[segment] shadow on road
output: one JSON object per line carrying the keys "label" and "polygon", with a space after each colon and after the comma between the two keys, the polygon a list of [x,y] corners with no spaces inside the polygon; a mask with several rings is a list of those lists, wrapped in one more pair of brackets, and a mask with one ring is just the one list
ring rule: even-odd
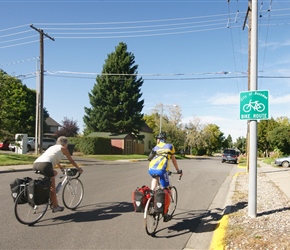
{"label": "shadow on road", "polygon": [[82,222],[100,220],[105,220],[112,219],[116,217],[121,215],[122,213],[133,212],[133,207],[132,203],[124,202],[109,202],[107,203],[100,203],[92,205],[84,206],[79,208],[74,212],[68,215],[60,216],[54,219],[55,220]]}
{"label": "shadow on road", "polygon": [[[87,222],[105,220],[109,220],[128,212],[134,212],[132,203],[126,202],[109,202],[105,203],[100,203],[89,205],[84,206],[80,206],[77,210],[73,211],[69,214],[57,216],[58,217],[42,220],[38,223],[34,225],[36,227],[54,225],[73,222]],[[54,222],[48,224],[46,223],[50,220]],[[47,224],[40,224],[44,222]]]}
{"label": "shadow on road", "polygon": [[[228,206],[223,209],[217,208],[210,210],[198,210],[179,213],[173,216],[172,221],[176,221],[176,223],[168,227],[165,223],[159,225],[160,228],[153,237],[160,238],[170,238],[179,236],[184,234],[191,233],[201,233],[214,231],[219,225],[219,221],[220,221],[223,215],[235,212],[247,206],[247,202],[239,202],[234,205]],[[158,236],[163,230],[167,230],[170,234],[166,236]],[[162,229],[161,226],[165,226]]]}

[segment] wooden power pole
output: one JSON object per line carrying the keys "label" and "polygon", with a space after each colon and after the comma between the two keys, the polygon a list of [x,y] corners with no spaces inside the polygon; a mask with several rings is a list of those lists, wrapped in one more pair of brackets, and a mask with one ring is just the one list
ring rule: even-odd
{"label": "wooden power pole", "polygon": [[36,154],[38,154],[42,152],[42,148],[43,130],[43,110],[44,90],[44,40],[44,36],[54,41],[54,38],[50,37],[49,35],[44,33],[43,30],[37,28],[32,25],[30,25],[30,27],[40,33],[40,71],[39,80],[40,78],[39,87],[39,93],[37,90],[36,107],[36,119],[35,140],[36,144],[35,149]]}

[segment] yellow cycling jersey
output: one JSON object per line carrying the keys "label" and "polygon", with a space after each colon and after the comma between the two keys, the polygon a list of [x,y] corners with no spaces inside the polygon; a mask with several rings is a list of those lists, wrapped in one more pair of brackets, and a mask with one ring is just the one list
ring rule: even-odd
{"label": "yellow cycling jersey", "polygon": [[175,153],[174,145],[161,142],[160,143],[156,145],[153,149],[156,153],[156,154],[149,164],[149,169],[164,170],[168,171],[169,169],[169,164],[171,157],[171,155]]}

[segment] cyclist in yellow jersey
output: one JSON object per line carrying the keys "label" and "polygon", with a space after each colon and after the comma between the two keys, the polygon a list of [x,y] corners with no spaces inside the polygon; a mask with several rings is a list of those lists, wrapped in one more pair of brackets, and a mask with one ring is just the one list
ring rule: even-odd
{"label": "cyclist in yellow jersey", "polygon": [[[169,175],[168,175],[170,159],[171,159],[174,166],[177,172],[182,175],[182,170],[179,170],[178,164],[174,154],[175,150],[173,145],[168,143],[165,143],[166,137],[166,133],[161,132],[157,135],[156,140],[157,138],[157,144],[152,150],[148,158],[148,160],[150,160],[148,173],[152,176],[151,187],[151,195],[153,195],[153,190],[155,190],[157,183],[157,179],[158,177],[163,188],[167,188],[169,185]],[[171,218],[171,216],[165,213],[164,218],[164,222],[168,222]]]}
{"label": "cyclist in yellow jersey", "polygon": [[178,164],[174,154],[175,153],[175,149],[173,145],[165,142],[166,138],[166,133],[160,132],[156,137],[157,141],[157,145],[153,148],[148,158],[148,160],[150,160],[148,173],[153,177],[151,183],[151,190],[154,190],[156,188],[157,182],[156,178],[160,178],[160,184],[161,184],[163,188],[167,188],[169,185],[169,179],[168,175],[170,160],[171,159],[174,166],[177,172],[181,174],[183,170],[179,170]]}

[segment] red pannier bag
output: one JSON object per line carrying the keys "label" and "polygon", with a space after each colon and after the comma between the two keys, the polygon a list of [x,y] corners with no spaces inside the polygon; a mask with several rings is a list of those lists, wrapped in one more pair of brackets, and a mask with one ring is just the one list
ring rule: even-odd
{"label": "red pannier bag", "polygon": [[170,204],[170,190],[169,190],[166,188],[162,189],[158,189],[155,191],[154,200],[154,211],[160,213],[164,214],[163,215],[168,213],[168,209]]}
{"label": "red pannier bag", "polygon": [[135,212],[144,212],[144,211],[146,204],[147,201],[150,197],[150,188],[147,186],[143,185],[141,188],[137,187],[136,190],[133,191],[132,197],[134,209]]}

